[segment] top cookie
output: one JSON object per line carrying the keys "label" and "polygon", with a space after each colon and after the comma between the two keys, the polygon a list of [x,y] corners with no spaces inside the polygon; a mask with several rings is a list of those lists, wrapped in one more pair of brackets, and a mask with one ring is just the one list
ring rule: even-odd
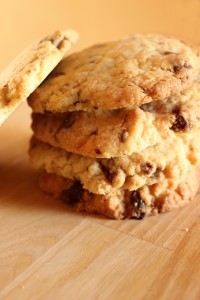
{"label": "top cookie", "polygon": [[69,30],[65,31],[58,31],[53,34],[46,37],[40,41],[34,44],[21,53],[0,76],[0,126],[20,103],[28,97],[39,85],[61,60],[66,52],[77,39],[78,35],[76,32]]}
{"label": "top cookie", "polygon": [[94,46],[83,51],[72,55],[63,60],[44,82],[30,97],[30,104],[35,112],[41,113],[46,111],[57,112],[61,112],[77,110],[86,110],[96,107],[104,109],[114,109],[139,105],[156,100],[161,100],[183,90],[191,85],[195,78],[197,78],[200,64],[198,55],[189,46],[177,39],[154,34],[147,35],[134,35],[121,40]]}

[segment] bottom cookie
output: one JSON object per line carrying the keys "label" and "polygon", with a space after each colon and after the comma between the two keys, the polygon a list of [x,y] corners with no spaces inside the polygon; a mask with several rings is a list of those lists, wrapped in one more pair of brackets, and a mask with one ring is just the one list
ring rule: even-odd
{"label": "bottom cookie", "polygon": [[170,181],[157,183],[150,186],[144,186],[136,191],[130,191],[119,189],[116,194],[104,195],[100,195],[94,194],[83,188],[79,181],[74,181],[55,174],[50,174],[45,171],[40,172],[39,184],[42,191],[55,196],[61,198],[78,211],[85,211],[89,213],[97,213],[113,219],[126,219],[131,218],[142,219],[147,216],[155,215],[159,213],[170,211],[176,208],[182,207],[190,202],[198,191],[199,183],[198,176],[200,172],[199,168],[192,168],[188,173],[186,181],[179,183],[176,189],[170,189]]}

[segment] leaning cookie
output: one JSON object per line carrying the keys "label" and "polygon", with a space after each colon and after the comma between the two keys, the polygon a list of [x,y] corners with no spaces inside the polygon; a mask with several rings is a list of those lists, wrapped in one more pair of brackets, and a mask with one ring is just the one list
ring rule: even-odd
{"label": "leaning cookie", "polygon": [[76,42],[78,35],[75,31],[67,30],[65,31],[58,31],[51,35],[50,35],[34,44],[21,53],[0,76],[0,126],[16,108],[17,106],[29,96],[58,64],[70,48],[72,44]]}
{"label": "leaning cookie", "polygon": [[194,81],[199,76],[200,62],[200,58],[194,50],[179,40],[174,38],[170,38],[155,34],[148,35],[135,35],[116,41],[94,46],[80,52],[72,55],[63,60],[45,81],[30,97],[29,102],[35,112],[42,113],[46,111],[54,112],[63,112],[77,110],[87,110],[96,107],[104,109],[114,109],[139,105],[157,100],[161,100],[185,89],[191,86]]}
{"label": "leaning cookie", "polygon": [[167,139],[173,132],[177,134],[185,133],[189,133],[200,126],[200,122],[199,118],[200,112],[200,83],[195,82],[193,86],[181,92],[163,100],[149,103],[133,109],[103,110],[99,109],[87,111],[78,111],[59,114],[50,114],[52,113],[40,114],[34,113],[33,116],[32,128],[35,135],[39,140],[46,142],[56,147],[59,147],[71,152],[91,157],[104,158],[116,157],[138,153],[146,148],[160,143],[162,139]]}
{"label": "leaning cookie", "polygon": [[56,197],[60,197],[69,204],[73,206],[78,211],[85,211],[91,213],[97,213],[113,219],[122,219],[131,218],[142,219],[146,216],[156,215],[158,213],[170,211],[176,208],[182,207],[189,203],[194,197],[197,192],[199,185],[199,169],[196,167],[189,170],[185,181],[180,181],[176,189],[172,189],[169,182],[165,183],[165,181],[151,186],[146,186],[133,192],[129,192],[124,190],[120,190],[116,193],[112,195],[98,195],[90,193],[82,187],[82,185],[77,181],[70,180],[55,174],[49,174],[44,171],[41,174],[39,182],[41,190],[49,194],[52,194]]}

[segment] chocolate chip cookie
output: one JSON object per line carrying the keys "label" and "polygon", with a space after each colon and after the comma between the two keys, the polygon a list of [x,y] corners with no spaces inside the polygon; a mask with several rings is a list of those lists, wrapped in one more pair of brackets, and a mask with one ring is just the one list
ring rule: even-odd
{"label": "chocolate chip cookie", "polygon": [[76,32],[69,30],[64,31],[58,31],[53,34],[48,36],[27,48],[15,59],[5,71],[0,74],[0,125],[4,122],[11,113],[15,110],[17,106],[29,96],[39,85],[56,66],[61,60],[65,54],[70,48],[72,44],[76,42],[78,35]]}
{"label": "chocolate chip cookie", "polygon": [[143,105],[137,108],[131,109],[104,110],[98,109],[87,111],[79,111],[56,114],[49,113],[43,114],[34,113],[32,127],[34,133],[37,138],[54,146],[62,148],[67,151],[91,157],[104,158],[118,157],[125,155],[131,155],[134,153],[139,153],[146,148],[160,143],[163,139],[167,139],[173,132],[177,134],[190,131],[200,126],[200,83],[196,82],[189,88],[181,92],[163,100],[151,102]]}
{"label": "chocolate chip cookie", "polygon": [[173,179],[174,186],[184,177],[190,167],[199,163],[200,159],[199,154],[200,152],[199,129],[194,136],[186,135],[182,138],[172,135],[170,139],[153,147],[150,147],[137,154],[130,156],[125,156],[109,159],[97,159],[71,153],[42,142],[33,138],[29,152],[31,165],[36,169],[44,169],[50,173],[55,173],[66,178],[80,181],[84,188],[93,193],[100,194],[114,193],[118,189],[126,189],[132,191],[137,189],[146,184],[151,185],[159,181]]}
{"label": "chocolate chip cookie", "polygon": [[96,45],[80,52],[72,55],[63,60],[38,89],[29,97],[29,102],[34,111],[41,113],[48,111],[53,112],[62,112],[78,110],[86,110],[97,107],[103,109],[113,109],[136,106],[153,101],[162,100],[191,86],[194,80],[198,78],[200,65],[200,59],[194,50],[179,40],[155,34],[143,35],[136,34],[117,41]]}
{"label": "chocolate chip cookie", "polygon": [[189,203],[194,197],[197,192],[199,185],[199,168],[195,167],[190,169],[187,174],[187,176],[184,181],[180,181],[176,188],[171,188],[169,180],[168,182],[163,181],[150,186],[145,186],[135,191],[130,192],[122,189],[119,190],[113,194],[107,195],[98,195],[88,192],[78,181],[70,180],[55,174],[50,174],[43,171],[40,176],[39,184],[41,189],[45,192],[61,198],[68,204],[72,206],[79,211],[85,211],[91,213],[97,213],[113,219],[124,219],[131,218],[142,219],[147,216],[151,216],[161,212],[167,212],[177,208],[182,207]]}

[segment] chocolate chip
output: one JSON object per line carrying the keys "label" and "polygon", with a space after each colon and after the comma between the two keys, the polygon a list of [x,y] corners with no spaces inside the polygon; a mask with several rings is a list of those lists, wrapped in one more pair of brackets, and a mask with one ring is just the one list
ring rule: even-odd
{"label": "chocolate chip", "polygon": [[101,169],[103,172],[106,178],[108,179],[110,175],[109,169],[105,166],[103,165],[101,165]]}
{"label": "chocolate chip", "polygon": [[114,178],[118,175],[118,171],[117,170],[115,171],[110,173],[109,178],[108,178],[110,182],[112,182]]}
{"label": "chocolate chip", "polygon": [[141,166],[140,167],[142,172],[148,175],[149,174],[151,173],[153,166],[151,163],[147,162],[148,163],[141,164]]}
{"label": "chocolate chip", "polygon": [[67,115],[63,123],[62,124],[62,128],[63,128],[67,129],[72,127],[75,121],[72,115],[71,116],[71,112],[69,115]]}
{"label": "chocolate chip", "polygon": [[127,129],[123,129],[123,130],[120,136],[119,137],[120,142],[124,142],[128,139],[129,135],[129,133]]}
{"label": "chocolate chip", "polygon": [[130,203],[133,204],[136,209],[139,209],[145,205],[143,201],[141,199],[140,195],[138,191],[133,191],[132,193],[131,191]]}
{"label": "chocolate chip", "polygon": [[174,123],[173,124],[171,128],[173,130],[177,132],[181,130],[185,129],[185,128],[187,125],[187,123],[183,116],[179,115],[181,116],[177,116]]}
{"label": "chocolate chip", "polygon": [[54,134],[55,135],[55,139],[58,139],[58,136],[61,130],[64,129],[68,129],[72,127],[75,121],[72,117],[70,112],[69,114],[67,114],[63,120],[63,121],[60,126],[57,127],[57,129]]}
{"label": "chocolate chip", "polygon": [[176,115],[179,115],[180,113],[180,107],[175,107],[174,109],[173,107],[172,113]]}
{"label": "chocolate chip", "polygon": [[131,192],[127,192],[126,194],[125,209],[124,218],[128,218],[143,219],[146,215],[146,206],[145,202],[141,199],[140,193],[137,191],[133,191]]}
{"label": "chocolate chip", "polygon": [[157,167],[155,172],[154,172],[152,176],[156,177],[156,178],[160,176],[160,172],[163,170],[159,167]]}
{"label": "chocolate chip", "polygon": [[173,69],[174,73],[178,73],[181,69],[185,68],[188,69],[192,69],[192,66],[187,64],[181,65],[176,64],[176,65],[173,66]]}
{"label": "chocolate chip", "polygon": [[62,191],[61,197],[67,204],[74,205],[80,201],[82,196],[83,190],[81,183],[77,181],[72,185],[70,189]]}
{"label": "chocolate chip", "polygon": [[131,191],[130,198],[129,203],[130,203],[127,208],[127,215],[133,218],[139,219],[139,220],[144,218],[146,214],[144,210],[145,210],[145,204],[142,200],[138,191],[133,191],[132,193]]}
{"label": "chocolate chip", "polygon": [[143,219],[145,216],[146,215],[145,212],[140,211],[139,213],[138,211],[134,217],[135,218],[139,220]]}
{"label": "chocolate chip", "polygon": [[173,66],[173,70],[176,74],[177,73],[182,69],[182,65],[175,65]]}
{"label": "chocolate chip", "polygon": [[95,150],[96,154],[101,154],[101,151],[98,149]]}
{"label": "chocolate chip", "polygon": [[176,54],[176,53],[168,51],[167,51],[162,54],[167,55]]}
{"label": "chocolate chip", "polygon": [[112,181],[114,178],[118,173],[118,172],[117,170],[112,172],[111,173],[110,169],[103,165],[101,165],[101,168],[107,180],[111,183],[112,183]]}

